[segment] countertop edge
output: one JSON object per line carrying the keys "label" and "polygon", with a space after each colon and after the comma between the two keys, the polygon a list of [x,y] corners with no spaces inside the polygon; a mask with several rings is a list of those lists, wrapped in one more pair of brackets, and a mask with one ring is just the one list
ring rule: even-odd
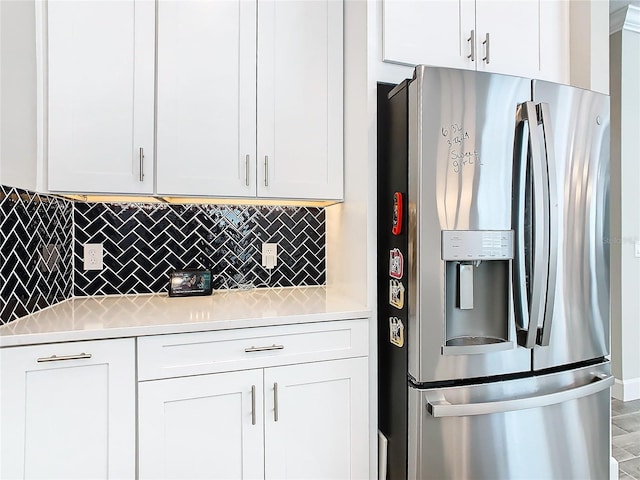
{"label": "countertop edge", "polygon": [[183,323],[174,323],[80,330],[69,330],[0,336],[0,348],[55,343],[123,338],[132,338],[144,336],[212,331],[298,324],[370,318],[372,314],[372,310],[362,309],[337,312],[294,315],[233,319],[220,321]]}

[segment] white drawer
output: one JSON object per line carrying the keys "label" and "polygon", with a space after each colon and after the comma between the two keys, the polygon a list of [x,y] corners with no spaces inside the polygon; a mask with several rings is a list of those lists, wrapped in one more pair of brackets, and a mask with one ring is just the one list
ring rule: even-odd
{"label": "white drawer", "polygon": [[362,356],[368,355],[369,336],[367,319],[350,320],[217,331],[138,337],[138,377],[140,381],[220,372]]}

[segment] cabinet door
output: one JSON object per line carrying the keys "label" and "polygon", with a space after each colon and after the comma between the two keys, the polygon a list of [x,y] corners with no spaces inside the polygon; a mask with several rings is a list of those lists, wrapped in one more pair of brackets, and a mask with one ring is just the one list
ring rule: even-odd
{"label": "cabinet door", "polygon": [[258,162],[258,196],[276,198],[343,199],[343,2],[339,0],[300,0],[286,1],[265,0],[258,3],[258,70],[257,74]]}
{"label": "cabinet door", "polygon": [[201,478],[226,480],[233,479],[258,479],[264,477],[262,369],[245,371],[139,382],[139,479],[168,479]]}
{"label": "cabinet door", "polygon": [[0,427],[1,431],[0,478],[75,478],[80,479],[135,478],[135,364],[133,339],[110,340],[5,348],[0,350],[1,385],[0,392]]}
{"label": "cabinet door", "polygon": [[368,392],[368,366],[367,358],[358,358],[269,368],[265,369],[265,478],[270,479],[369,479]]}
{"label": "cabinet door", "polygon": [[151,193],[153,189],[154,93],[155,4],[152,0],[88,1],[50,0],[48,4],[48,90],[49,101],[48,134],[49,189],[53,191],[123,193]]}
{"label": "cabinet door", "polygon": [[473,33],[475,26],[475,0],[383,0],[383,60],[387,62],[406,64],[412,66],[422,64],[452,68],[475,69],[476,59],[475,39]]}
{"label": "cabinet door", "polygon": [[[476,27],[477,69],[483,71],[507,74],[526,77],[537,78],[540,70],[539,27],[539,0],[523,0],[515,1],[493,0],[476,0]],[[487,33],[489,37],[487,42]]]}
{"label": "cabinet door", "polygon": [[200,0],[182,1],[162,1],[158,3],[157,186],[157,193],[171,195],[189,195],[256,196],[256,0],[204,1]]}

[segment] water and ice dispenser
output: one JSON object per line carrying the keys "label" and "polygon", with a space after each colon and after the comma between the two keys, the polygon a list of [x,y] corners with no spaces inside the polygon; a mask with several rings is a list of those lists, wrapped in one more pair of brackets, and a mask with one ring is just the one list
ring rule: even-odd
{"label": "water and ice dispenser", "polygon": [[513,348],[514,342],[510,325],[512,319],[511,308],[511,273],[513,254],[513,231],[459,230],[442,231],[442,258],[445,263],[445,340],[442,350],[442,354],[460,354],[483,353]]}

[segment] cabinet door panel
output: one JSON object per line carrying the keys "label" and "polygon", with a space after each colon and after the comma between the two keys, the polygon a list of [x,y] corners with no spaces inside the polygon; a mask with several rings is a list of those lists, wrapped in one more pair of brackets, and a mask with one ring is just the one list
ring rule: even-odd
{"label": "cabinet door panel", "polygon": [[343,195],[343,116],[342,112],[343,98],[343,2],[334,0],[308,1],[304,0],[284,1],[264,0],[258,4],[258,157],[258,197],[341,199]]}
{"label": "cabinet door panel", "polygon": [[256,113],[256,2],[251,0],[199,1],[161,1],[158,6],[157,192],[161,194],[206,195],[255,195]]}
{"label": "cabinet door panel", "polygon": [[[494,0],[476,0],[476,16],[477,70],[528,77],[537,78],[540,70],[539,15],[539,0],[520,0],[516,1]],[[489,33],[489,64],[485,61],[487,45],[482,43],[486,41],[486,33]]]}
{"label": "cabinet door panel", "polygon": [[[250,370],[239,372],[177,378],[139,383],[139,479],[180,479],[189,478],[226,479],[263,479],[264,470],[263,457],[262,370]],[[255,399],[252,403],[252,385],[255,386]],[[252,416],[252,410],[255,415],[255,425]]]}
{"label": "cabinet door panel", "polygon": [[[368,394],[367,387],[368,363],[366,358],[355,358],[265,369],[265,479],[369,479],[368,464]],[[276,401],[278,409],[277,422],[275,418]]]}
{"label": "cabinet door panel", "polygon": [[[2,387],[0,391],[1,459],[0,478],[133,478],[135,474],[135,368],[133,339],[124,339],[1,349],[0,356]],[[38,358],[80,354],[90,354],[91,358],[45,362],[38,362]]]}
{"label": "cabinet door panel", "polygon": [[[154,73],[155,6],[152,0],[103,1],[71,1],[51,0],[48,4],[48,94],[49,101],[48,134],[49,189],[53,191],[123,193],[151,193],[153,189]],[[143,148],[144,164],[140,159],[140,148]]]}
{"label": "cabinet door panel", "polygon": [[383,60],[387,62],[415,65],[422,64],[454,68],[475,69],[476,60],[469,57],[474,44],[471,40],[472,31],[475,27],[475,0],[383,0]]}

